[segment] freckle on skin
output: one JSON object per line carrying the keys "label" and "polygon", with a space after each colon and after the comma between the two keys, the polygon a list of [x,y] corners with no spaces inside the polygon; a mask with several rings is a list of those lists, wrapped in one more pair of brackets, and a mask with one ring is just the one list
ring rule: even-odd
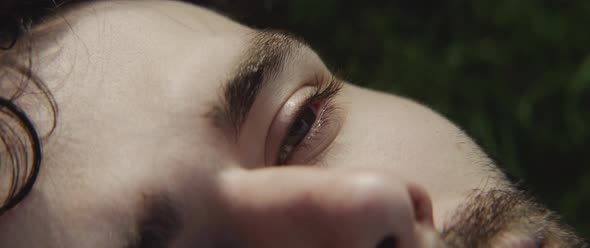
{"label": "freckle on skin", "polygon": [[456,148],[460,151],[462,151],[464,147],[465,143],[461,142],[457,143],[456,144]]}

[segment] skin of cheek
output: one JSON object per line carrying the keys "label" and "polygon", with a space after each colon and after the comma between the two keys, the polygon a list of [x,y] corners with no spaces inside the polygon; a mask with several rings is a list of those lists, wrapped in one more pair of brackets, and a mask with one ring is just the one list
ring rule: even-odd
{"label": "skin of cheek", "polygon": [[455,126],[445,119],[427,108],[412,101],[396,96],[369,90],[346,84],[338,100],[343,112],[346,117],[340,133],[325,156],[322,162],[329,166],[354,166],[385,167],[401,178],[425,187],[433,201],[435,225],[440,231],[462,201],[473,189],[488,189],[496,187],[505,187],[503,175],[491,165],[491,162],[475,144]]}
{"label": "skin of cheek", "polygon": [[[72,158],[61,159],[62,165],[51,165],[53,170],[43,170],[36,185],[36,189],[17,210],[5,216],[0,224],[0,242],[5,241],[11,242],[0,247],[35,247],[35,244],[47,244],[47,247],[117,247],[123,244],[122,237],[135,235],[135,225],[147,198],[162,193],[167,194],[173,206],[178,212],[185,228],[176,240],[181,246],[194,243],[205,244],[211,241],[211,233],[215,233],[220,217],[214,210],[218,209],[215,177],[222,168],[229,167],[230,162],[219,154],[228,152],[220,145],[202,135],[200,140],[174,139],[159,142],[164,148],[156,146],[150,147],[145,145],[135,151],[128,150],[123,154],[118,150],[126,145],[115,147],[93,147],[93,153],[100,157],[107,158],[83,168],[75,167],[85,161]],[[141,143],[149,143],[150,141],[135,137],[122,136],[122,140],[137,140]],[[82,148],[71,152],[83,154],[89,154]],[[186,147],[201,147],[200,151],[196,152]]]}
{"label": "skin of cheek", "polygon": [[109,241],[109,246],[122,245],[119,235],[130,235],[129,227],[133,217],[133,212],[136,208],[133,203],[137,198],[131,186],[137,183],[138,178],[118,170],[118,177],[112,177],[108,180],[90,175],[96,173],[113,174],[109,169],[97,170],[85,170],[89,175],[83,174],[81,170],[76,169],[68,170],[56,169],[42,171],[35,186],[36,190],[32,191],[25,201],[7,215],[5,221],[0,222],[0,242],[9,242],[5,244],[0,243],[1,247],[35,247],[42,243],[44,247],[101,247],[105,245],[105,241]]}

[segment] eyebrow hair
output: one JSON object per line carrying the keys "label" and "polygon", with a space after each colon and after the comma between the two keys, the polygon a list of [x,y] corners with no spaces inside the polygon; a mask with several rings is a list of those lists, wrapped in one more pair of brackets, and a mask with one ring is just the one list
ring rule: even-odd
{"label": "eyebrow hair", "polygon": [[233,71],[233,76],[222,86],[222,97],[221,102],[216,105],[208,112],[208,116],[212,119],[215,126],[228,131],[236,138],[239,136],[240,130],[253,104],[261,90],[273,78],[281,72],[283,65],[289,56],[298,48],[307,46],[302,39],[286,32],[280,31],[262,30],[264,31],[257,31],[254,36],[249,40],[247,49],[236,70]]}
{"label": "eyebrow hair", "polygon": [[173,205],[168,195],[162,193],[160,194],[143,195],[142,206],[139,217],[136,223],[136,233],[128,238],[127,245],[123,246],[126,248],[165,248],[170,246],[170,244],[178,234],[182,228],[182,224],[180,215]]}

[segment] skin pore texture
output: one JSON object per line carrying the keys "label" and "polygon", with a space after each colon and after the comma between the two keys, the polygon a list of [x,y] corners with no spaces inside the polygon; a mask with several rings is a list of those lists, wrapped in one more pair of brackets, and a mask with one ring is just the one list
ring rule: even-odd
{"label": "skin pore texture", "polygon": [[[357,87],[333,76],[318,56],[301,40],[282,32],[254,30],[206,9],[184,3],[168,1],[116,1],[85,3],[63,12],[37,29],[39,41],[33,52],[34,74],[47,85],[59,107],[57,125],[51,136],[44,140],[42,169],[31,193],[15,208],[0,216],[0,247],[262,247],[336,247],[349,248],[392,247],[572,247],[582,245],[566,226],[560,225],[556,216],[510,185],[502,174],[473,141],[454,125],[429,109],[408,99]],[[32,104],[35,94],[29,94],[17,100],[41,132],[51,129],[44,109]],[[298,122],[300,116],[313,117],[311,122]],[[309,131],[297,137],[298,128]],[[295,140],[289,147],[285,140]]]}

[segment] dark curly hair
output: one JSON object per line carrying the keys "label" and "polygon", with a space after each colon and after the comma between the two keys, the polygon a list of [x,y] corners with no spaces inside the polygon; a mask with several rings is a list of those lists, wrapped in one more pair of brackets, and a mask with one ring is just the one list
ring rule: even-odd
{"label": "dark curly hair", "polygon": [[[43,139],[52,133],[56,125],[58,110],[57,105],[50,91],[42,81],[34,75],[33,70],[32,51],[34,43],[32,36],[34,27],[50,16],[60,5],[74,1],[38,0],[5,0],[0,3],[0,215],[14,207],[27,196],[35,182],[41,166],[42,154],[41,144]],[[22,96],[29,93],[31,89],[35,89],[34,95],[37,96],[48,105],[52,115],[49,132],[40,137],[35,126],[27,114],[19,105],[17,100]]]}

